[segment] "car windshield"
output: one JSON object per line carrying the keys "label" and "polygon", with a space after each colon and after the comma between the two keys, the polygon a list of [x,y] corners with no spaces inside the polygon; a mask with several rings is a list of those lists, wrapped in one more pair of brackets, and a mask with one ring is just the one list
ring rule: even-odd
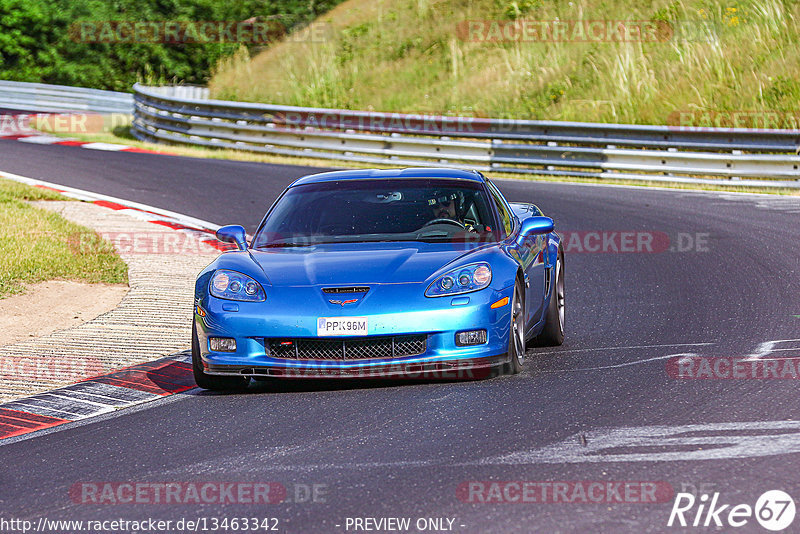
{"label": "car windshield", "polygon": [[287,191],[271,212],[254,239],[253,248],[312,245],[326,243],[378,241],[442,241],[487,242],[496,240],[493,216],[483,187],[477,182],[417,178],[400,180],[350,180],[323,182],[296,186]]}

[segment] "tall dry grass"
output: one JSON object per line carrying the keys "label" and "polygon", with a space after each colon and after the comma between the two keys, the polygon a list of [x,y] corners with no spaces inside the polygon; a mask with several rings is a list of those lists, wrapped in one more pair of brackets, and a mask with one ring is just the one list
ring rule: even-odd
{"label": "tall dry grass", "polygon": [[[800,3],[778,0],[740,0],[720,3],[698,0],[642,0],[621,5],[600,0],[349,0],[318,20],[320,40],[288,39],[250,58],[245,52],[219,63],[210,85],[215,98],[299,105],[389,111],[448,113],[521,118],[663,124],[674,111],[694,110],[739,111],[795,111],[800,103]],[[672,38],[656,42],[477,42],[462,38],[456,30],[458,22],[473,20],[653,20],[667,23],[676,30]]]}

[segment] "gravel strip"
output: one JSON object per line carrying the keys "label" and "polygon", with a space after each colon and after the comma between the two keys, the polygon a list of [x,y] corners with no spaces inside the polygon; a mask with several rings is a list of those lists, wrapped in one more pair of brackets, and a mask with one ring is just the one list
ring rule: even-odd
{"label": "gravel strip", "polygon": [[124,210],[117,211],[85,202],[65,202],[42,201],[30,203],[38,207],[54,211],[65,218],[110,237],[121,257],[128,265],[130,290],[118,307],[85,323],[41,337],[0,347],[0,403],[65,385],[122,367],[160,358],[189,348],[190,344],[194,281],[196,276],[219,252],[200,242],[192,232],[174,230],[142,220],[141,213],[135,218]]}

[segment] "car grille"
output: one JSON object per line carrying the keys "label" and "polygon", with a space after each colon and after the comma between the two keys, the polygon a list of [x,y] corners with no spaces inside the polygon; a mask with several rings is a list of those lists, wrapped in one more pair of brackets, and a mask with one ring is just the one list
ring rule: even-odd
{"label": "car grille", "polygon": [[385,337],[371,337],[353,338],[338,340],[314,338],[281,339],[269,338],[265,339],[265,345],[269,351],[269,355],[276,358],[311,360],[349,360],[391,358],[419,355],[424,353],[427,348],[427,334]]}

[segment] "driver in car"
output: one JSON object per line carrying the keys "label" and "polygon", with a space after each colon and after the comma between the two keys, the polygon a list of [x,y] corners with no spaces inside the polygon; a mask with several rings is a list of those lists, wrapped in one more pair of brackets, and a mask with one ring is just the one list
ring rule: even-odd
{"label": "driver in car", "polygon": [[474,232],[478,230],[474,228],[474,222],[469,220],[465,220],[460,212],[463,208],[462,196],[458,192],[452,191],[435,191],[433,197],[428,199],[428,206],[431,208],[433,217],[432,221],[438,219],[445,219],[455,221],[461,224],[467,231]]}
{"label": "driver in car", "polygon": [[456,205],[457,193],[453,192],[445,192],[437,191],[434,198],[428,200],[428,204],[432,209],[434,217],[454,220],[458,220],[456,210]]}

